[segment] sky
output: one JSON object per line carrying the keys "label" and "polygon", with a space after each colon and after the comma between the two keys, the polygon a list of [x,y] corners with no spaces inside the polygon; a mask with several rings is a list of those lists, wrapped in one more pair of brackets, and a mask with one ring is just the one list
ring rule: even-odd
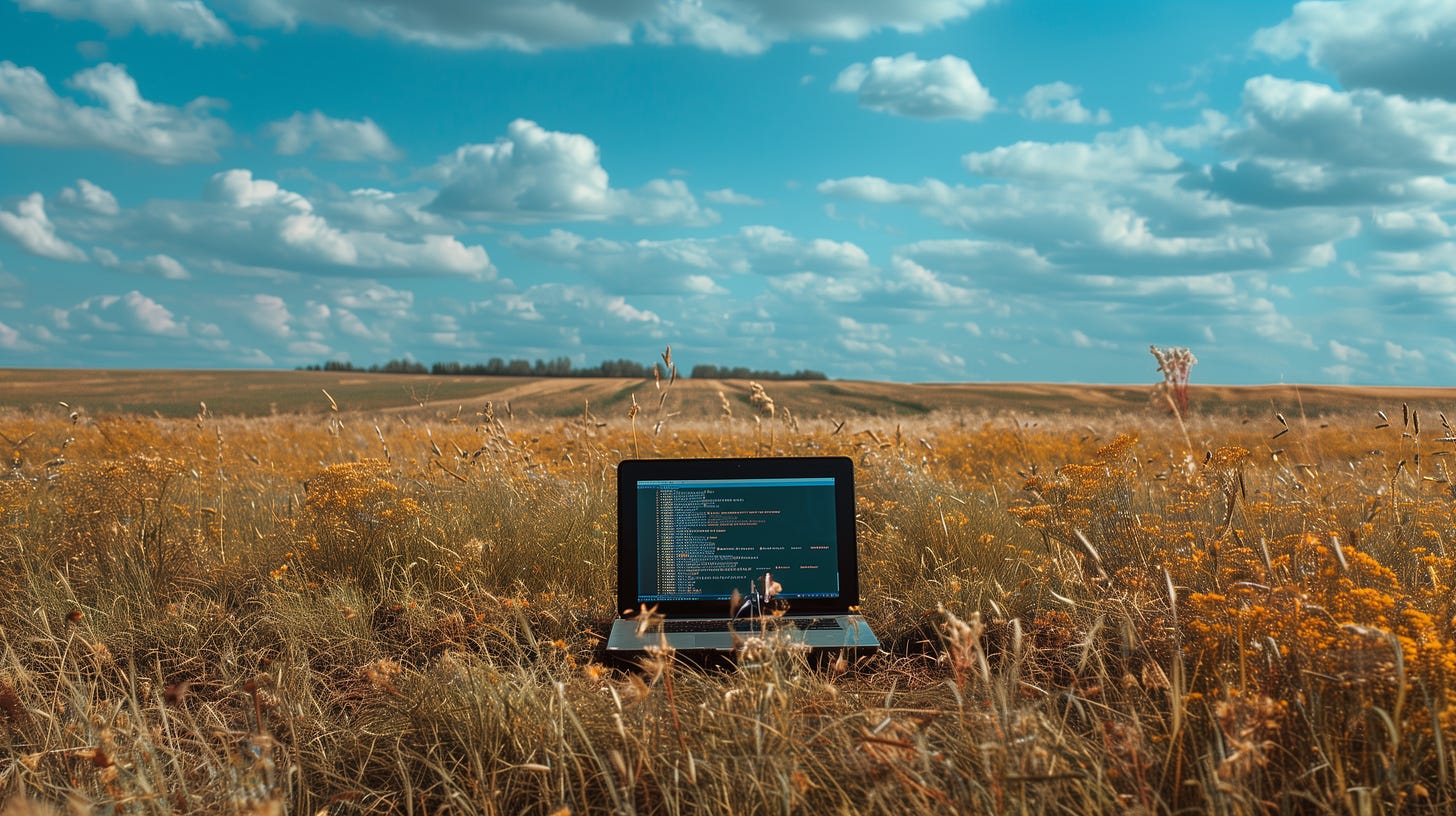
{"label": "sky", "polygon": [[1149,345],[1190,347],[1198,359],[1192,382],[1451,385],[1456,366],[1456,0],[1062,2],[1047,0],[0,0],[0,367],[291,368],[337,360],[359,364],[569,358],[578,368],[620,358],[649,363],[670,343],[676,363],[824,372],[835,379],[1148,383],[1158,378]]}

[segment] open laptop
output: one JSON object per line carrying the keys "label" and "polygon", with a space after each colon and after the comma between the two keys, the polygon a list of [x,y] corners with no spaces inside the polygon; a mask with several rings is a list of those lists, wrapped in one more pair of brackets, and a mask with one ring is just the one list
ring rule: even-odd
{"label": "open laptop", "polygon": [[[783,457],[767,458],[638,459],[622,461],[618,469],[618,620],[614,622],[606,647],[609,655],[627,656],[664,642],[678,651],[730,651],[747,638],[772,630],[813,649],[875,650],[880,642],[857,612],[859,597],[853,462],[847,457]],[[653,609],[666,620],[639,633],[643,609]]]}

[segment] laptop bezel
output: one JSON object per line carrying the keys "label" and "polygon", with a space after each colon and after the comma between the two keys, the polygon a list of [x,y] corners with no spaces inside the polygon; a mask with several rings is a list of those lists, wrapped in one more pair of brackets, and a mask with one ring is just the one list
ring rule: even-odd
{"label": "laptop bezel", "polygon": [[[707,458],[681,459],[623,459],[617,470],[618,527],[617,598],[619,616],[630,619],[637,617],[641,603],[638,583],[637,498],[638,482],[669,479],[778,478],[832,478],[835,486],[835,528],[841,594],[836,598],[796,598],[789,600],[789,615],[844,615],[859,605],[858,560],[853,460],[840,456],[801,457]],[[655,603],[658,612],[669,617],[726,618],[729,612],[727,602],[716,600],[666,601]]]}

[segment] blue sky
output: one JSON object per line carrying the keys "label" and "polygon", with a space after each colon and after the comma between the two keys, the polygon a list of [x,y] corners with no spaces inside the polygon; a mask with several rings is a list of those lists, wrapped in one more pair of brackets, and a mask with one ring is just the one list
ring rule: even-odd
{"label": "blue sky", "polygon": [[570,357],[579,366],[622,357],[648,362],[670,342],[676,360],[884,380],[1146,382],[1155,378],[1149,344],[1190,346],[1199,358],[1193,381],[1451,384],[1456,366],[1456,1],[1077,3],[1017,0],[0,0],[0,367],[288,368],[335,359],[358,363]]}

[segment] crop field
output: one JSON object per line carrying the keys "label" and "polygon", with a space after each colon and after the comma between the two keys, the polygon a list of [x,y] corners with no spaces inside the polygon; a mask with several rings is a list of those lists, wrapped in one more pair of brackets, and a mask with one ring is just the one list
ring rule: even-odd
{"label": "crop field", "polygon": [[[809,390],[771,383],[755,403],[741,387],[718,394],[653,381],[601,384],[616,399],[579,399],[571,412],[530,411],[495,394],[452,393],[356,409],[332,389],[269,411],[223,411],[224,394],[180,411],[84,409],[36,386],[33,407],[0,408],[0,803],[5,813],[413,814],[582,813],[1439,813],[1456,809],[1456,516],[1456,438],[1438,399],[1384,401],[1381,393],[1297,401],[1289,392],[1261,392],[1241,401],[1194,389],[1192,413],[1183,419],[1131,397],[1037,414],[928,404],[924,412],[809,409],[794,400]],[[634,665],[605,665],[600,646],[614,609],[615,465],[629,456],[848,454],[856,460],[863,613],[885,643],[880,654],[811,660],[766,632],[733,667],[701,668],[662,652]]]}

